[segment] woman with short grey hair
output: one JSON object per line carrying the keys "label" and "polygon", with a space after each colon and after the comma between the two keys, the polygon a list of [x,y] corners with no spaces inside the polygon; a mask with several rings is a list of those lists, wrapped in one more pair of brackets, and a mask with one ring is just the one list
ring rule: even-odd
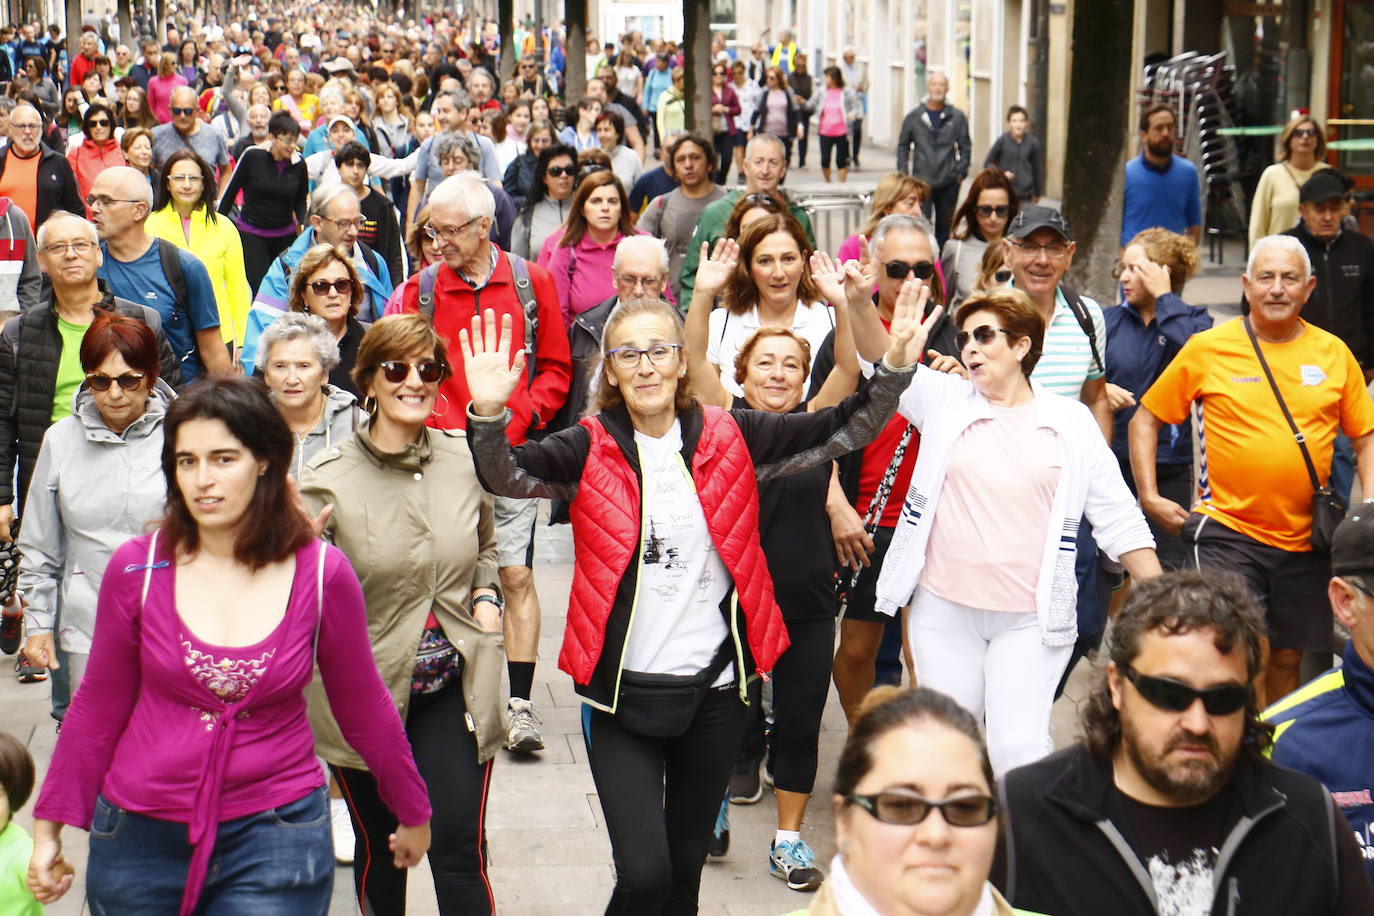
{"label": "woman with short grey hair", "polygon": [[307,462],[320,451],[348,441],[356,427],[357,405],[353,395],[328,383],[329,372],[339,363],[339,347],[323,318],[308,313],[288,311],[266,329],[260,339],[261,369],[272,400],[293,433],[295,445],[290,474],[297,478]]}

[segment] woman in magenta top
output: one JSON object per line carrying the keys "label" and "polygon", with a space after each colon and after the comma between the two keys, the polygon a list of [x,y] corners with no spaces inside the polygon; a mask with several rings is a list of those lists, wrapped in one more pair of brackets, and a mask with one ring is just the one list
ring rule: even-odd
{"label": "woman in magenta top", "polygon": [[186,78],[177,71],[176,56],[169,52],[163,54],[159,60],[158,73],[149,78],[147,86],[147,101],[149,107],[159,124],[169,123],[171,119],[170,106],[170,98],[173,90],[180,86],[188,85]]}
{"label": "woman in magenta top", "polygon": [[394,705],[372,662],[362,591],[345,555],[315,538],[311,523],[286,487],[293,436],[258,384],[239,378],[203,381],[170,405],[161,464],[167,481],[167,513],[155,532],[128,541],[114,553],[102,582],[88,672],[70,708],[37,804],[30,886],[44,903],[57,899],[72,885],[71,868],[61,859],[60,828],[69,823],[91,831],[86,889],[93,911],[112,915],[211,911],[274,915],[326,914],[332,893],[333,851],[322,770],[314,755],[305,696],[316,660],[340,729],[377,779],[383,800],[400,821],[390,844],[398,866],[416,864],[428,848],[430,805]]}
{"label": "woman in magenta top", "polygon": [[617,294],[612,270],[615,251],[621,239],[629,235],[642,234],[633,226],[624,188],[611,170],[601,166],[583,176],[577,186],[567,223],[546,239],[538,255],[538,263],[548,269],[553,277],[565,326],[569,327],[576,316]]}

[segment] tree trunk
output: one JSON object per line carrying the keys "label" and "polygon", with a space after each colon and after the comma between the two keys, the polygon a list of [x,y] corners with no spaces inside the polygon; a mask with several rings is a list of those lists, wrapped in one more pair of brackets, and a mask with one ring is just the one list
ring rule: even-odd
{"label": "tree trunk", "polygon": [[136,57],[140,57],[135,31],[133,27],[130,6],[130,0],[117,0],[117,20],[120,37],[120,43],[127,45]]}
{"label": "tree trunk", "polygon": [[1074,233],[1077,246],[1073,269],[1075,287],[1100,299],[1115,287],[1110,273],[1118,256],[1124,194],[1124,169],[1131,132],[1135,75],[1123,62],[1131,60],[1134,19],[1134,0],[1097,0],[1076,4],[1072,32],[1072,50],[1091,49],[1091,53],[1073,54],[1069,93],[1068,142],[1066,151],[1063,211]]}
{"label": "tree trunk", "polygon": [[499,76],[496,96],[500,97],[499,84],[512,78],[520,51],[514,45],[514,0],[497,0],[500,47],[500,57],[498,65]]}
{"label": "tree trunk", "polygon": [[710,0],[684,0],[684,28],[686,123],[690,131],[708,139],[713,136],[711,128],[711,107]]}
{"label": "tree trunk", "polygon": [[[67,52],[67,71],[64,75],[64,80],[70,80],[70,68],[80,52],[80,37],[82,33],[82,17],[81,4],[74,2],[68,2],[65,8],[65,41]],[[54,75],[54,82],[59,84],[59,89],[65,89],[65,83],[57,80]]]}
{"label": "tree trunk", "polygon": [[571,108],[585,93],[587,76],[586,69],[586,42],[585,38],[587,7],[586,0],[566,0],[564,6],[565,52],[565,82],[563,94],[565,107]]}

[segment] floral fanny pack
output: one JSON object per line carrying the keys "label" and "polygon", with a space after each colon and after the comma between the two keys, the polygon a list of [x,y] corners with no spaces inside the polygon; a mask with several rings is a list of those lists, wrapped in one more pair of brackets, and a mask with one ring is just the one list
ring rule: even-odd
{"label": "floral fanny pack", "polygon": [[446,635],[441,625],[436,622],[431,626],[426,626],[422,634],[412,671],[411,692],[418,694],[432,694],[442,689],[462,674],[464,659]]}

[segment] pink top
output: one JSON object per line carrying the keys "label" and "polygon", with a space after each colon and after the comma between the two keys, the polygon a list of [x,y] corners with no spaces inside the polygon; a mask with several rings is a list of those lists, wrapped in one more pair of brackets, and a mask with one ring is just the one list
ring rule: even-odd
{"label": "pink top", "polygon": [[155,75],[149,78],[147,86],[147,102],[152,112],[159,123],[164,124],[171,121],[170,102],[170,97],[174,89],[188,85],[187,79],[178,72],[168,77]]}
{"label": "pink top", "polygon": [[[947,601],[984,610],[1035,613],[1036,591],[1055,490],[1064,464],[1063,447],[1054,431],[1036,425],[1035,402],[1012,408],[991,407],[995,418],[975,421],[967,427],[954,444],[933,523],[920,586]],[[1015,484],[1007,484],[1007,468],[1019,469]]]}
{"label": "pink top", "polygon": [[839,88],[827,88],[825,93],[820,112],[818,128],[820,135],[830,137],[845,136],[849,130],[845,117],[843,98],[844,90]]}
{"label": "pink top", "polygon": [[[298,800],[324,783],[306,713],[306,697],[316,659],[332,710],[345,736],[376,777],[383,800],[403,825],[415,826],[429,819],[431,812],[426,788],[415,767],[400,717],[377,671],[367,632],[363,592],[346,557],[336,548],[314,540],[297,552],[295,574],[285,615],[272,634],[253,646],[222,648],[191,639],[174,606],[176,571],[165,543],[160,540],[146,600],[140,609],[150,535],[128,540],[114,553],[101,584],[96,625],[87,673],[68,711],[33,815],[89,829],[98,793],[122,808],[161,820],[187,824],[195,848],[181,913],[190,913],[199,897],[219,824]],[[237,661],[231,679],[211,679],[204,668],[205,654]],[[317,565],[319,550],[325,550],[323,619],[318,615]],[[318,650],[312,652],[318,623]]]}
{"label": "pink top", "polygon": [[[604,246],[596,243],[587,232],[576,246],[559,245],[567,225],[557,229],[545,239],[536,262],[550,271],[555,285],[565,326],[569,328],[576,316],[617,294],[612,268],[616,247],[624,236],[617,234],[613,240]],[[668,285],[664,284],[663,294],[668,301],[676,304]],[[644,230],[636,230],[636,234],[649,235]]]}

